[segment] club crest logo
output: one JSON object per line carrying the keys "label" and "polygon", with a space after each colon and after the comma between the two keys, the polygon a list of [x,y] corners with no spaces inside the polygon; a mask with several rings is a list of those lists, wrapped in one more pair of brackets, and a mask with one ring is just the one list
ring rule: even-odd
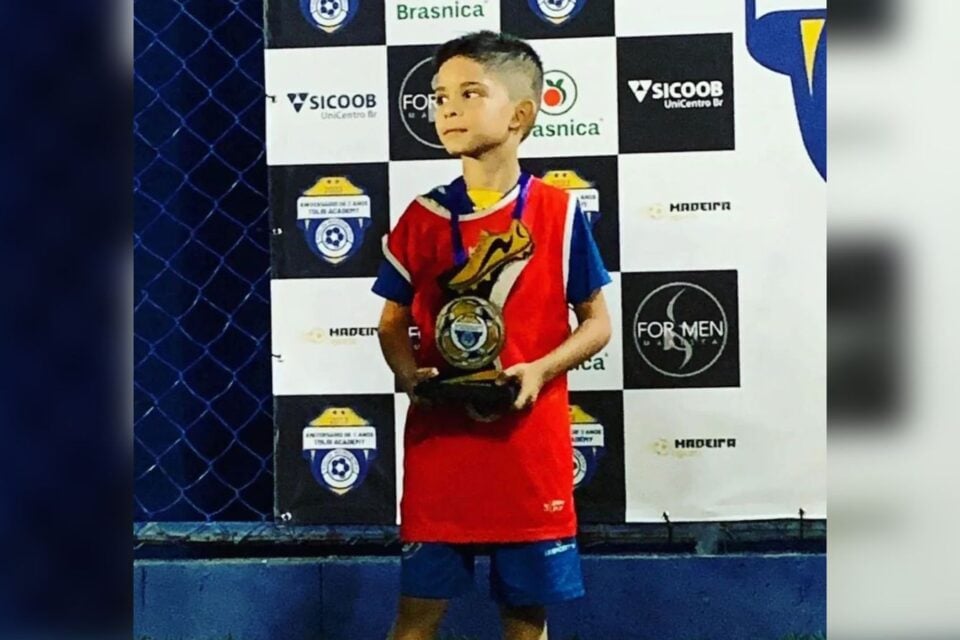
{"label": "club crest logo", "polygon": [[569,405],[569,411],[573,449],[574,476],[573,480],[575,489],[589,484],[595,474],[599,461],[605,453],[604,436],[604,427],[592,416],[585,411],[578,405]]}
{"label": "club crest logo", "polygon": [[576,170],[561,169],[547,171],[542,178],[543,182],[555,187],[563,189],[578,199],[581,209],[587,217],[593,227],[600,216],[599,193],[592,182],[586,180],[580,176]]}
{"label": "club crest logo", "polygon": [[539,18],[552,25],[557,26],[562,25],[575,17],[582,9],[587,0],[528,0],[529,7]]}
{"label": "club crest logo", "polygon": [[313,254],[335,267],[355,255],[362,244],[365,230],[370,225],[371,217],[370,198],[346,177],[342,176],[322,177],[297,200],[297,212],[298,226],[303,230],[308,247]]}
{"label": "club crest logo", "polygon": [[349,407],[328,407],[303,429],[302,440],[303,455],[309,464],[312,476],[319,485],[338,495],[344,495],[363,482],[372,463],[377,456],[376,428]]}
{"label": "club crest logo", "polygon": [[826,105],[827,43],[826,30],[827,10],[823,8],[766,11],[758,15],[757,0],[746,0],[746,23],[747,47],[750,54],[759,64],[790,79],[801,137],[809,157],[819,174],[825,181],[827,168],[826,127]]}
{"label": "club crest logo", "polygon": [[307,21],[318,29],[328,33],[334,33],[346,25],[354,18],[359,4],[359,0],[300,0],[300,9]]}

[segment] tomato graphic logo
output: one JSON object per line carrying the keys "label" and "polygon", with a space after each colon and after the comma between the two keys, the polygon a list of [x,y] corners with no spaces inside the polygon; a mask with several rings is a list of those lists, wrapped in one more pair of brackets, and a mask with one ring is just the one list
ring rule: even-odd
{"label": "tomato graphic logo", "polygon": [[548,115],[561,115],[569,111],[575,103],[577,98],[577,85],[571,75],[561,70],[551,70],[544,73],[544,83],[541,101],[541,110]]}

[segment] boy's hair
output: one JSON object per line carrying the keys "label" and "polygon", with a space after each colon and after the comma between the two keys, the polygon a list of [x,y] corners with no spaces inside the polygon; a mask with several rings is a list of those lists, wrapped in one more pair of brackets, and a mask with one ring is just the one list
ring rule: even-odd
{"label": "boy's hair", "polygon": [[[484,30],[465,35],[442,44],[436,51],[433,60],[435,74],[447,60],[457,56],[462,56],[473,60],[496,72],[521,75],[525,81],[521,83],[523,95],[510,97],[531,98],[539,111],[543,82],[543,66],[540,58],[533,48],[524,40],[508,34]],[[523,141],[527,138],[531,131],[532,127],[523,132]]]}

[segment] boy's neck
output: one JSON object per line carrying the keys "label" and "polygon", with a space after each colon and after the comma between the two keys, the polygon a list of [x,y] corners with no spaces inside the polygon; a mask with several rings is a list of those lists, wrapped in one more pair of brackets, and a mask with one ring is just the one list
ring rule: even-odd
{"label": "boy's neck", "polygon": [[502,154],[492,150],[479,157],[472,157],[462,156],[463,175],[467,189],[474,190],[490,190],[502,193],[509,191],[518,181],[520,174],[520,166],[515,152],[511,149],[502,149]]}

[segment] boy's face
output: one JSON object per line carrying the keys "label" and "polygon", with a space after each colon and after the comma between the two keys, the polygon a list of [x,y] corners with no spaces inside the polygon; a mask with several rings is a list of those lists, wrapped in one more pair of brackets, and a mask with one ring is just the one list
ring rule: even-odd
{"label": "boy's face", "polygon": [[522,115],[517,114],[517,101],[511,100],[509,90],[503,79],[474,60],[458,55],[446,61],[439,70],[435,79],[436,113],[435,126],[441,142],[450,154],[460,156],[476,156],[509,140],[511,132],[520,132]]}

